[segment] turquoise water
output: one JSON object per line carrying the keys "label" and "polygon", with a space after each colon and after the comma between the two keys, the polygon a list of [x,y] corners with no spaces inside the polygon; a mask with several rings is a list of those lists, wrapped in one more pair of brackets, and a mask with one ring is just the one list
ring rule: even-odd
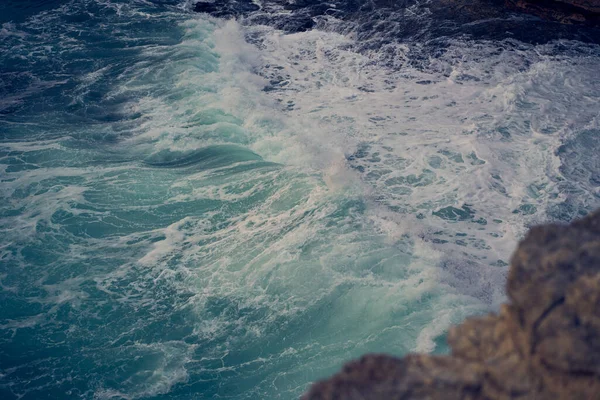
{"label": "turquoise water", "polygon": [[[292,399],[299,396],[311,382],[334,372],[347,360],[373,350],[402,354],[412,351],[445,352],[444,336],[448,327],[467,316],[492,310],[503,300],[502,287],[510,250],[527,225],[551,215],[567,220],[598,205],[598,165],[592,159],[575,165],[560,161],[562,153],[574,160],[597,145],[599,90],[595,77],[598,48],[572,43],[580,54],[553,56],[550,45],[507,51],[483,66],[459,53],[464,64],[459,68],[451,58],[439,61],[479,76],[459,88],[450,81],[437,86],[421,84],[423,72],[389,72],[364,60],[371,56],[348,51],[347,38],[334,32],[317,31],[285,36],[267,27],[252,28],[189,13],[185,4],[141,1],[87,0],[44,3],[38,7],[5,6],[1,31],[0,118],[0,398],[7,399],[93,398],[102,399],[170,398]],[[274,67],[290,80],[287,91],[265,91]],[[261,49],[247,41],[247,34],[262,35]],[[386,89],[386,79],[398,79],[402,90]],[[540,56],[531,67],[519,63],[534,53]],[[456,42],[456,53],[477,51]],[[575,109],[579,112],[567,123],[563,118]],[[367,81],[372,91],[355,91]],[[549,92],[556,99],[552,106],[546,100]]]}

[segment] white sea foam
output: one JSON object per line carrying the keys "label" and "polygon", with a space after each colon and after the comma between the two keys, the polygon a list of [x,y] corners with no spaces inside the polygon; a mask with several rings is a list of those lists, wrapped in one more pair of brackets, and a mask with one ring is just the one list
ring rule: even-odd
{"label": "white sea foam", "polygon": [[[492,42],[474,46],[456,41],[445,58],[430,61],[451,72],[447,75],[411,69],[389,70],[371,61],[375,55],[353,53],[350,38],[333,33],[317,31],[287,35],[269,28],[243,28],[229,20],[215,31],[220,70],[199,77],[184,69],[179,72],[180,86],[205,94],[195,103],[157,104],[155,98],[139,101],[152,126],[132,141],[152,138],[158,148],[180,149],[240,140],[266,159],[285,165],[285,170],[264,175],[245,190],[230,192],[226,183],[219,186],[200,184],[211,176],[200,172],[193,192],[174,201],[197,197],[236,201],[261,191],[260,179],[291,180],[262,204],[217,233],[204,221],[184,219],[165,230],[166,237],[139,261],[161,267],[174,259],[191,274],[199,290],[192,302],[202,316],[213,298],[230,298],[244,309],[269,309],[272,316],[258,320],[217,317],[203,321],[196,332],[207,340],[216,340],[242,327],[246,340],[259,340],[280,317],[300,315],[341,287],[352,283],[369,289],[352,290],[336,305],[322,329],[343,343],[342,330],[351,342],[369,335],[367,348],[375,349],[390,331],[404,339],[398,350],[434,351],[436,338],[466,315],[494,307],[503,300],[504,264],[510,252],[528,224],[542,219],[548,202],[561,200],[554,186],[561,162],[554,153],[573,128],[596,126],[595,99],[577,99],[575,94],[592,79],[594,65],[581,58],[576,81],[563,82],[572,62],[539,55],[544,46],[516,52],[508,43],[499,53]],[[197,129],[181,128],[179,118],[211,103],[242,121],[243,136],[196,139]],[[331,232],[322,224],[341,197],[359,197],[366,205],[366,231]],[[437,297],[426,314],[405,315],[399,331],[388,329],[395,313],[408,312],[433,292]],[[445,220],[431,213],[452,205],[458,210],[466,203],[476,214],[462,221]],[[303,260],[297,249],[322,240],[320,236],[330,238],[314,261]],[[390,247],[389,259],[370,260],[370,231],[376,244],[380,239]],[[560,101],[549,121],[544,92],[558,92]],[[243,40],[246,29],[261,31],[261,50]],[[187,35],[194,37],[207,23],[201,19],[184,23]],[[528,216],[512,212],[524,203],[533,203],[537,210]],[[260,91],[274,78],[287,83],[267,93]],[[404,257],[395,251],[407,240],[412,243]],[[167,119],[170,132],[165,134],[163,113],[175,114],[179,117]],[[293,209],[279,208],[281,199],[294,200]],[[196,180],[189,176],[173,185],[183,187]],[[541,133],[539,129],[561,129],[559,136]],[[229,337],[227,348],[234,348],[238,339]],[[312,216],[298,225],[296,221],[308,212]],[[581,108],[576,121],[569,115]],[[186,41],[185,46],[206,44]],[[380,339],[371,337],[380,328]],[[210,239],[212,244],[194,247]],[[321,346],[329,346],[320,334]],[[535,60],[529,67],[523,59]],[[539,188],[533,197],[531,186]]]}
{"label": "white sea foam", "polygon": [[[468,294],[495,306],[503,300],[505,266],[512,250],[529,225],[545,220],[548,206],[565,200],[565,195],[557,186],[561,179],[561,161],[556,153],[561,144],[580,130],[598,128],[598,89],[594,79],[596,61],[587,57],[587,46],[568,42],[534,46],[515,46],[510,42],[453,42],[443,57],[431,60],[432,70],[451,71],[443,74],[418,70],[407,65],[393,71],[372,61],[378,54],[359,54],[351,51],[352,40],[346,36],[317,30],[289,35],[264,27],[246,28],[260,38],[261,51],[231,38],[241,34],[239,26],[230,20],[215,33],[229,40],[217,50],[229,59],[243,60],[250,56],[247,68],[280,83],[269,95],[280,103],[281,117],[256,105],[252,112],[256,120],[265,115],[281,124],[282,128],[271,136],[256,138],[251,148],[268,159],[319,171],[330,189],[341,186],[358,188],[368,205],[368,213],[375,228],[394,240],[406,235],[443,255],[437,263],[441,270],[441,284],[448,283],[460,293]],[[459,209],[466,204],[475,210],[475,216],[464,221],[448,221],[431,213],[450,206]],[[553,46],[580,46],[582,55],[574,59],[553,55]],[[433,322],[437,335],[445,330],[452,319],[444,317]],[[431,341],[424,332],[416,348],[432,350]],[[261,127],[249,126],[250,131],[260,131]]]}

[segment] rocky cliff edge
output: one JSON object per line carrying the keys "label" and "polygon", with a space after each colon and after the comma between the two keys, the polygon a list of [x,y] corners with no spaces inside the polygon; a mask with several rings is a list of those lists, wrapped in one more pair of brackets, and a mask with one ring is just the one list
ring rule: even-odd
{"label": "rocky cliff edge", "polygon": [[466,320],[463,324],[450,330],[448,340],[453,352],[448,356],[410,355],[400,359],[386,355],[367,355],[346,365],[341,372],[326,380],[316,383],[303,398],[312,400],[439,399],[544,399],[600,399],[600,210],[595,213],[569,225],[545,225],[532,228],[513,255],[507,285],[508,304],[503,305],[499,313]]}

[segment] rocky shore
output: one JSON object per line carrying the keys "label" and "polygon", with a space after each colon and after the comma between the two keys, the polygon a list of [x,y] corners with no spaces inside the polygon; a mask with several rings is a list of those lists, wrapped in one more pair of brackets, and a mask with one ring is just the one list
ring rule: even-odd
{"label": "rocky shore", "polygon": [[305,400],[446,399],[545,399],[600,399],[600,210],[594,214],[568,225],[546,225],[532,228],[513,255],[507,285],[508,304],[503,305],[499,313],[470,319],[450,331],[448,340],[453,352],[448,356],[410,355],[403,358],[396,358],[386,355],[367,355],[346,365],[340,372],[329,379],[316,383],[304,397]]}

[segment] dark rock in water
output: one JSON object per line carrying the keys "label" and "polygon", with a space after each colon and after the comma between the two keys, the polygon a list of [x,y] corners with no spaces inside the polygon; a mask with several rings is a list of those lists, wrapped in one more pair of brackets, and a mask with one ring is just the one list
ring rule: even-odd
{"label": "dark rock in water", "polygon": [[194,12],[209,13],[213,13],[217,11],[218,11],[219,7],[218,8],[218,3],[214,2],[199,2],[195,4]]}
{"label": "dark rock in water", "polygon": [[225,18],[238,16],[250,12],[257,11],[261,8],[251,0],[216,0],[213,2],[199,2],[195,4],[194,11],[196,12],[207,13],[217,17]]}
{"label": "dark rock in water", "polygon": [[513,256],[507,287],[510,303],[503,305],[499,314],[470,319],[450,331],[448,340],[453,352],[448,356],[410,355],[401,359],[385,355],[367,355],[346,365],[341,372],[329,379],[315,384],[305,396],[305,400],[346,399],[350,400],[401,399],[566,399],[595,399],[600,397],[600,211],[570,225],[548,225],[532,228]]}
{"label": "dark rock in water", "polygon": [[506,5],[510,8],[535,15],[545,19],[571,24],[581,24],[600,25],[600,0],[510,0],[506,0]]}

